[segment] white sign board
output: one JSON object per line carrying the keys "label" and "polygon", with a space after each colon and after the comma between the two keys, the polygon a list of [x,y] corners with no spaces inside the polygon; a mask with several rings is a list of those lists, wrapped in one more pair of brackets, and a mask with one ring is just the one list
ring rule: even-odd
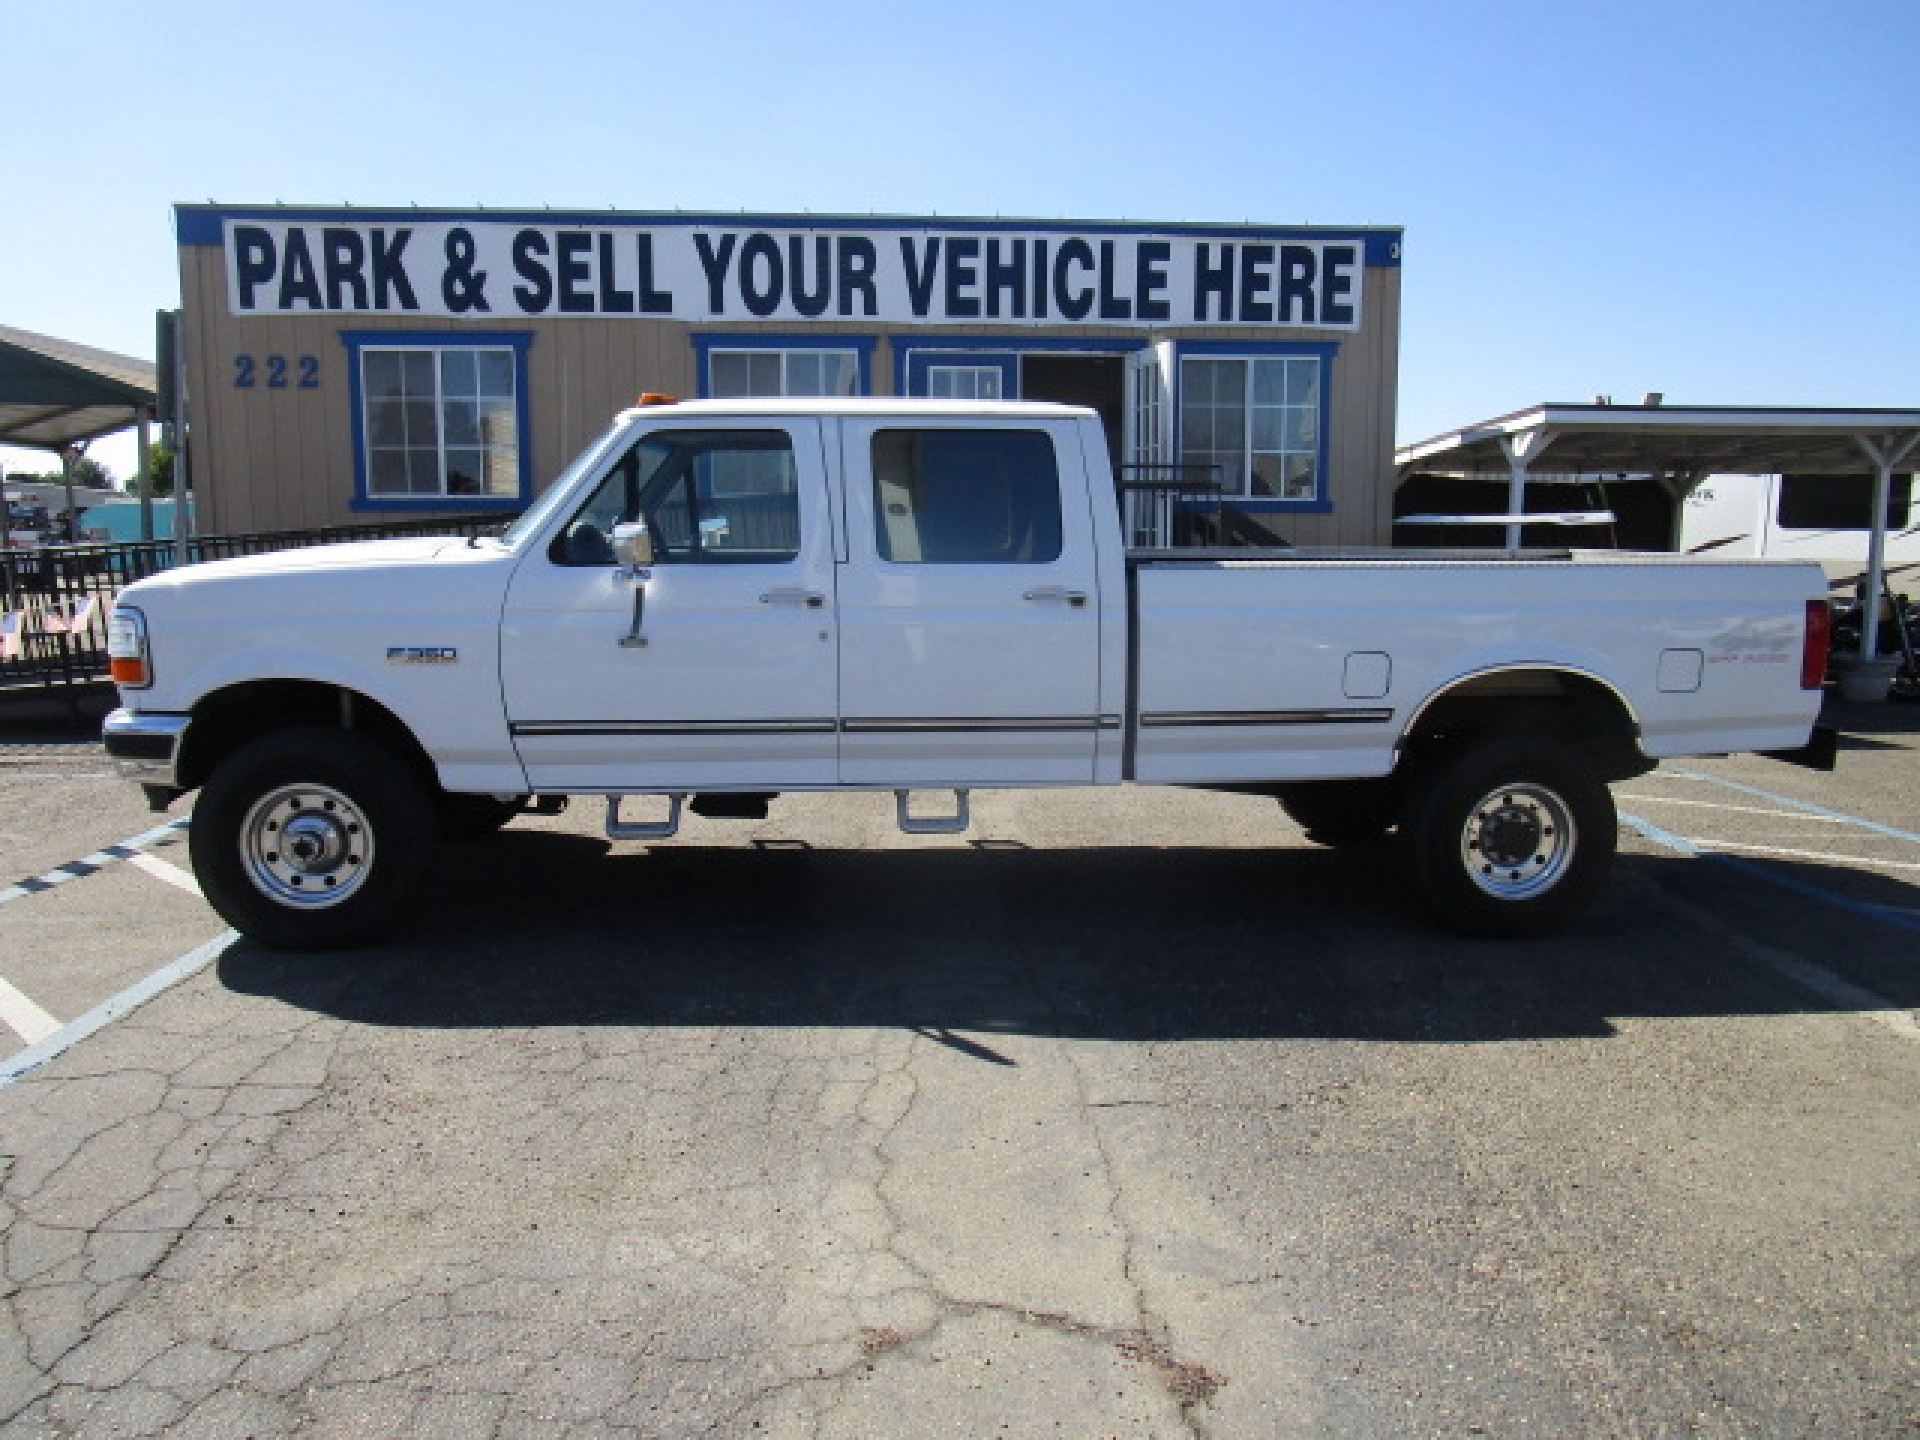
{"label": "white sign board", "polygon": [[223,219],[222,238],[230,305],[234,315],[345,314],[416,315],[495,323],[504,318],[649,318],[686,322],[872,322],[891,325],[1022,324],[1046,327],[1204,325],[1353,330],[1360,326],[1366,246],[1361,238],[1242,234],[1227,237],[1035,228],[770,228],[631,223],[579,224],[433,218],[416,223],[343,217],[325,220]]}

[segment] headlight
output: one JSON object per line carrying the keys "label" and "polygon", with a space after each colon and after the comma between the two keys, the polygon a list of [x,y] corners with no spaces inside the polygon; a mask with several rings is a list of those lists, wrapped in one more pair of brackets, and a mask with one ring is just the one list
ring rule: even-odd
{"label": "headlight", "polygon": [[152,681],[146,622],[141,611],[128,607],[116,607],[108,624],[107,649],[111,679],[119,686],[130,689],[148,688]]}

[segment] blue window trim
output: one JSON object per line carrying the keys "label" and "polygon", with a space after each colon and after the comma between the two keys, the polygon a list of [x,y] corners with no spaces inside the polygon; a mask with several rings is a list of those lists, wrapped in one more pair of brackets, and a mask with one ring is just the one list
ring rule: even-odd
{"label": "blue window trim", "polygon": [[1104,337],[977,335],[921,335],[906,332],[894,334],[894,393],[903,396],[924,396],[928,364],[1000,364],[1003,369],[1003,398],[1018,398],[1018,357],[1024,354],[1080,354],[1100,355],[1133,354],[1153,342],[1144,335],[1137,337]]}
{"label": "blue window trim", "polygon": [[1311,500],[1262,499],[1243,496],[1231,497],[1235,508],[1252,513],[1329,513],[1335,508],[1329,493],[1329,423],[1334,382],[1334,363],[1340,349],[1340,342],[1177,341],[1173,342],[1173,388],[1171,420],[1174,428],[1174,455],[1182,455],[1183,361],[1187,358],[1317,358],[1321,363],[1316,474],[1317,496]]}
{"label": "blue window trim", "polygon": [[[517,513],[530,504],[530,440],[527,371],[527,355],[535,337],[532,332],[447,330],[417,331],[381,330],[339,331],[339,338],[347,350],[354,463],[354,494],[349,508],[359,511],[446,513],[450,511]],[[362,350],[372,347],[444,349],[467,348],[510,348],[514,355],[518,474],[516,494],[512,497],[435,495],[413,497],[371,496],[369,492],[361,359]]]}
{"label": "blue window trim", "polygon": [[858,370],[856,394],[871,395],[872,356],[878,340],[872,335],[730,332],[694,332],[691,337],[696,350],[698,396],[711,397],[710,358],[715,351],[850,351],[855,353]]}

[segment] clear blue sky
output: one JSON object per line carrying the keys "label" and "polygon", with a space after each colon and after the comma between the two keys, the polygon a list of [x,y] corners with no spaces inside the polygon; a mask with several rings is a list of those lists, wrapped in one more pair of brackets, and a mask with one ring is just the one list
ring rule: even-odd
{"label": "clear blue sky", "polygon": [[[0,229],[0,322],[150,357],[153,311],[177,304],[172,202],[746,210],[1402,225],[1406,232],[1398,438],[1407,441],[1542,400],[1663,391],[1673,403],[1920,405],[1920,4],[1915,0],[1665,0],[1661,3],[1169,3],[981,0],[959,6],[742,0],[689,4],[337,1],[325,6],[7,1],[1,145],[8,202]],[[121,474],[130,444],[95,448]],[[43,469],[48,457],[13,451],[7,462]]]}

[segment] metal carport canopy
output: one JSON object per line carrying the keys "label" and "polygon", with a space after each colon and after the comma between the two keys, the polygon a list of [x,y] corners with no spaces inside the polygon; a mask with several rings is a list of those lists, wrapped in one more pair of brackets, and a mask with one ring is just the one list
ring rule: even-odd
{"label": "metal carport canopy", "polygon": [[153,363],[6,326],[0,326],[0,443],[54,450],[128,428],[153,409],[156,402],[156,369]]}
{"label": "metal carport canopy", "polygon": [[[1876,476],[1866,593],[1880,595],[1884,570],[1887,507],[1894,470],[1920,457],[1920,410],[1584,404],[1549,402],[1397,449],[1396,462],[1400,475],[1415,471],[1464,476],[1506,476],[1509,480],[1509,517],[1522,516],[1528,472],[1547,456],[1555,473],[1648,473],[1675,481],[1676,499],[1709,473],[1872,474]],[[1863,626],[1862,654],[1872,655],[1876,626]],[[1519,548],[1521,526],[1515,519],[1506,530],[1508,548]]]}

